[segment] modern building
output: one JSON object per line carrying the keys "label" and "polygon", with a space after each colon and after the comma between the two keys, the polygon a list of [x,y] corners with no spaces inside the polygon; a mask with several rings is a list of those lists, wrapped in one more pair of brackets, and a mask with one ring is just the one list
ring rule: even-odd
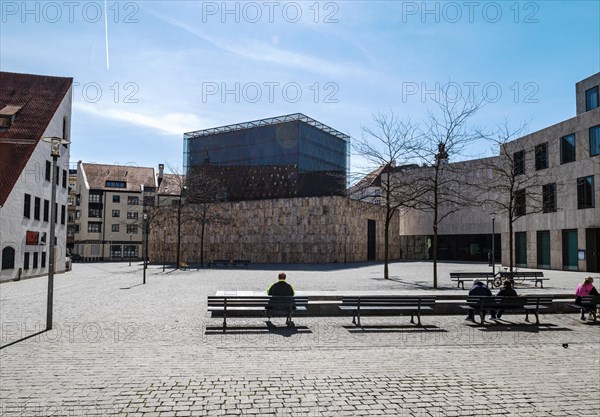
{"label": "modern building", "polygon": [[[52,183],[52,167],[51,144],[41,139],[55,137],[70,140],[72,96],[72,78],[0,72],[0,280],[37,276],[47,274],[49,269],[50,235],[50,222],[55,221],[55,272],[65,271],[66,241],[67,230],[66,219],[68,189],[69,145],[60,145],[60,155],[57,159],[56,184]],[[56,186],[56,217],[51,219],[51,195],[53,186]]]}
{"label": "modern building", "polygon": [[225,200],[232,201],[320,196],[345,195],[346,179],[348,164],[349,137],[342,133],[302,114],[298,113],[288,115],[191,132],[184,134],[184,159],[188,176],[200,172],[219,180],[225,189]]}
{"label": "modern building", "polygon": [[154,168],[123,165],[90,164],[79,161],[77,171],[75,219],[75,235],[73,253],[78,255],[84,261],[101,261],[105,260],[118,261],[137,260],[143,257],[143,217],[144,209],[155,204],[157,184]]}

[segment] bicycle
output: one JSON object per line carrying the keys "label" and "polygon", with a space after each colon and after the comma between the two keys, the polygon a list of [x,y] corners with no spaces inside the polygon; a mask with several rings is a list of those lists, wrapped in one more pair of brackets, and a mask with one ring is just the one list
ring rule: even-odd
{"label": "bicycle", "polygon": [[[514,267],[513,271],[509,271],[509,267],[502,267],[502,271],[499,270],[494,276],[493,281],[492,279],[492,284],[494,288],[498,288],[504,285],[504,281],[508,280],[511,281],[513,288],[515,284],[515,276],[518,275],[518,268]],[[521,284],[525,281],[523,278],[519,284]]]}

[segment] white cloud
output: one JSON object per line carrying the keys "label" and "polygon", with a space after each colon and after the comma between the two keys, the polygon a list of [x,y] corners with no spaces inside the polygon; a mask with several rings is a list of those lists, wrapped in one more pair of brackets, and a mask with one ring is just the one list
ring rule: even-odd
{"label": "white cloud", "polygon": [[209,121],[201,119],[195,115],[190,113],[185,113],[173,112],[161,114],[155,114],[151,115],[121,110],[113,108],[103,108],[95,104],[74,102],[74,111],[81,111],[94,116],[113,120],[123,122],[156,130],[165,135],[178,135],[183,136],[183,133],[200,129],[213,125]]}

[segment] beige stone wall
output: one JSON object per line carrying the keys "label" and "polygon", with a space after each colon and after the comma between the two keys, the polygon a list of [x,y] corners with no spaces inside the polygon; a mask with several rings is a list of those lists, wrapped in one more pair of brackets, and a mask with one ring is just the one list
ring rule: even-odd
{"label": "beige stone wall", "polygon": [[[367,260],[367,219],[376,220],[377,244],[377,259],[382,260],[384,256],[384,208],[339,197],[313,197],[286,199],[249,201],[216,204],[212,206],[213,214],[218,214],[219,219],[206,225],[204,260],[231,259],[247,259],[256,263],[325,263],[362,262]],[[176,224],[172,218],[166,228],[158,227],[151,232],[150,255],[152,261],[161,262],[164,257],[167,262],[175,262]],[[195,263],[200,261],[200,224],[189,221],[182,226],[181,260]],[[399,259],[398,221],[396,217],[390,227],[390,259]]]}

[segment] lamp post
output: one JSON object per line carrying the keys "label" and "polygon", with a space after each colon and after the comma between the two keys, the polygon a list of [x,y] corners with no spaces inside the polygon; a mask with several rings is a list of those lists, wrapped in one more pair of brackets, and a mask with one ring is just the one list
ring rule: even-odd
{"label": "lamp post", "polygon": [[129,266],[131,266],[132,248],[132,233],[130,233],[130,244],[128,250]]}
{"label": "lamp post", "polygon": [[148,246],[148,227],[147,214],[144,210],[143,217],[143,227],[144,245],[144,249],[143,270],[143,284],[146,284],[146,276],[147,262],[148,256],[147,258]]}
{"label": "lamp post", "polygon": [[492,272],[494,276],[495,274],[495,216],[492,216],[492,263]]}
{"label": "lamp post", "polygon": [[165,226],[163,229],[163,272],[165,272],[166,266],[166,233],[167,229]]}
{"label": "lamp post", "polygon": [[51,193],[51,201],[50,205],[51,211],[50,217],[49,252],[48,288],[47,295],[47,308],[46,331],[52,330],[53,304],[53,289],[55,266],[55,229],[57,216],[56,203],[56,183],[58,179],[57,174],[57,160],[60,155],[60,151],[61,145],[67,145],[71,142],[65,139],[57,137],[43,137],[42,141],[46,142],[51,144],[51,150],[50,154],[52,158]]}

